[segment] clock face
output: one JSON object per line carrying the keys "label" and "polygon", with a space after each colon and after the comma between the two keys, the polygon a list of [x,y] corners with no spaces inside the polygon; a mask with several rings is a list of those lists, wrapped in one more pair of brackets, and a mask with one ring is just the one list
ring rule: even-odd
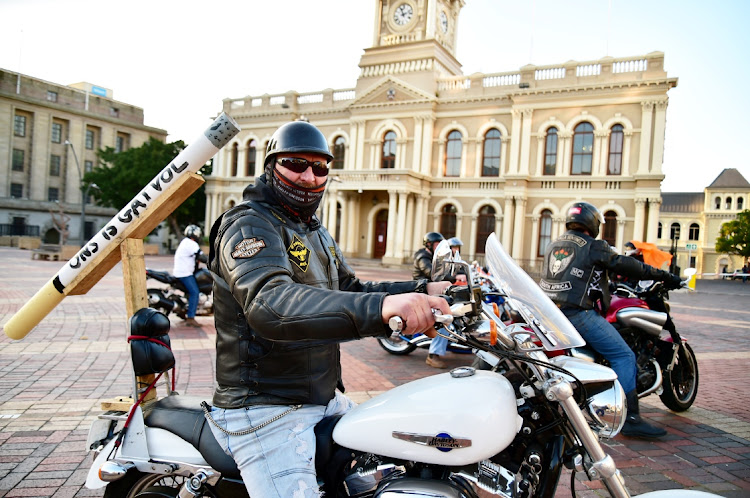
{"label": "clock face", "polygon": [[403,26],[407,24],[411,21],[413,14],[413,10],[411,5],[407,3],[403,3],[397,7],[394,14],[394,21],[398,26]]}
{"label": "clock face", "polygon": [[440,25],[443,32],[446,33],[448,32],[448,19],[446,13],[443,11],[441,11],[440,16]]}

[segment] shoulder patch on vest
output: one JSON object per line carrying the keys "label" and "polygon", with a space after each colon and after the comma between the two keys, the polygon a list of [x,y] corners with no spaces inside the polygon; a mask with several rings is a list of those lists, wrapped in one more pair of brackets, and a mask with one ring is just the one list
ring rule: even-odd
{"label": "shoulder patch on vest", "polygon": [[247,239],[244,239],[235,245],[234,249],[231,255],[234,259],[243,258],[249,258],[255,255],[266,247],[264,240],[255,238],[251,238]]}
{"label": "shoulder patch on vest", "polygon": [[287,252],[290,261],[296,265],[300,270],[304,272],[308,269],[310,252],[299,237],[295,233],[291,245],[288,247]]}
{"label": "shoulder patch on vest", "polygon": [[335,246],[329,246],[329,250],[331,254],[334,261],[334,263],[337,269],[339,268],[339,261],[336,255],[335,248]]}

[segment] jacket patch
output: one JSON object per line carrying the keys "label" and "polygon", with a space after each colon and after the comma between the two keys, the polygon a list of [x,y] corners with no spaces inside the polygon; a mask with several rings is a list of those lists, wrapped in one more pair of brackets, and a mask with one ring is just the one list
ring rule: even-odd
{"label": "jacket patch", "polygon": [[230,254],[234,258],[249,258],[255,255],[264,248],[267,246],[262,239],[251,238],[249,239],[244,239],[234,246],[234,251]]}
{"label": "jacket patch", "polygon": [[310,250],[306,247],[300,238],[295,234],[292,242],[287,251],[290,261],[296,265],[301,271],[306,272],[309,265]]}
{"label": "jacket patch", "polygon": [[339,267],[339,261],[336,255],[335,248],[335,246],[329,246],[329,249],[331,254],[336,268],[338,269]]}
{"label": "jacket patch", "polygon": [[558,249],[550,254],[548,263],[550,272],[554,277],[559,273],[563,272],[573,260],[573,252],[566,249]]}
{"label": "jacket patch", "polygon": [[555,293],[559,292],[568,291],[572,289],[572,284],[568,281],[551,283],[544,280],[540,280],[539,286],[543,290],[547,292]]}

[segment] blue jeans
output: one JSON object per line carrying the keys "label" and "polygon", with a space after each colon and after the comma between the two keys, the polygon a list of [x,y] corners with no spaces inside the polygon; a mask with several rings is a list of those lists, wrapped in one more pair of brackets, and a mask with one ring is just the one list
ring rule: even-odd
{"label": "blue jeans", "polygon": [[449,340],[439,335],[432,339],[429,348],[429,354],[433,354],[437,355],[442,356],[446,354],[448,343],[449,345]]}
{"label": "blue jeans", "polygon": [[611,367],[615,372],[624,391],[628,393],[636,389],[636,380],[637,368],[635,360],[635,355],[614,327],[604,318],[594,310],[581,310],[568,308],[561,310],[589,345],[609,361]]}
{"label": "blue jeans", "polygon": [[188,296],[188,303],[187,318],[195,318],[200,292],[195,276],[191,275],[186,277],[178,277],[187,290]]}
{"label": "blue jeans", "polygon": [[[233,457],[237,464],[250,497],[277,498],[300,498],[320,496],[315,467],[315,425],[325,417],[345,413],[357,405],[339,392],[326,406],[316,405],[305,405],[262,428],[250,434],[241,436],[230,436],[220,431],[209,421],[209,425],[216,439],[227,454]],[[211,415],[220,426],[231,432],[241,431],[258,425],[288,410],[290,406],[257,405],[235,409],[212,408]]]}

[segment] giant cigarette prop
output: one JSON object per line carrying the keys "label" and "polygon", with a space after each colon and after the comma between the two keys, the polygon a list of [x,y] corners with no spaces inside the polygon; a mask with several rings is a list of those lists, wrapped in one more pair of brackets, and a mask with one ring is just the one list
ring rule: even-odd
{"label": "giant cigarette prop", "polygon": [[95,262],[103,253],[103,249],[112,243],[120,244],[125,237],[125,231],[142,217],[149,213],[148,209],[159,197],[170,193],[170,187],[174,186],[181,177],[196,172],[240,131],[238,126],[230,116],[222,113],[209,128],[192,143],[182,151],[165,167],[114,217],[48,282],[8,321],[4,328],[5,334],[12,339],[21,339],[69,294],[68,285],[88,266]]}

